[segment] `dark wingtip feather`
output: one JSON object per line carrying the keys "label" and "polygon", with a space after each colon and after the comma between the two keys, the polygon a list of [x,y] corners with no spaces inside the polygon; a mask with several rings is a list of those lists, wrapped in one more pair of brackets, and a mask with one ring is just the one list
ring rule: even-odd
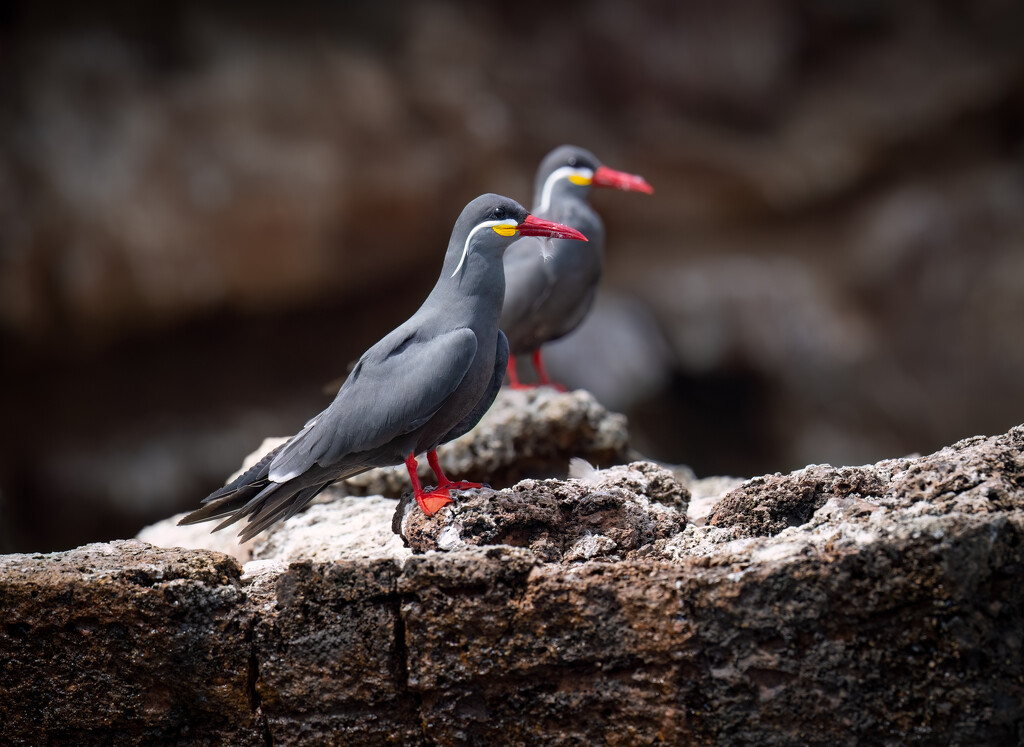
{"label": "dark wingtip feather", "polygon": [[228,514],[232,514],[245,505],[252,496],[254,491],[259,492],[260,487],[254,486],[252,490],[247,489],[235,490],[228,495],[209,502],[204,502],[203,506],[191,512],[178,521],[178,525],[189,525],[217,519]]}
{"label": "dark wingtip feather", "polygon": [[[233,480],[210,494],[202,500],[202,507],[188,514],[179,521],[177,525],[189,525],[213,520],[234,512],[243,507],[256,495],[263,491],[269,482],[268,476],[271,463],[284,444],[281,445],[266,454],[255,464]],[[222,527],[217,527],[214,531]]]}
{"label": "dark wingtip feather", "polygon": [[249,517],[249,524],[238,534],[242,542],[248,541],[267,528],[294,515],[326,487],[327,484],[309,486],[299,491],[278,497],[274,496],[272,501],[269,494],[265,496],[261,493],[259,502],[255,501],[251,509],[247,507],[236,514],[232,521],[247,513]]}
{"label": "dark wingtip feather", "polygon": [[274,524],[289,518],[297,513],[334,480],[347,478],[370,468],[364,464],[351,465],[347,470],[326,475],[319,469],[279,484],[268,479],[270,465],[278,450],[275,449],[237,479],[208,496],[201,507],[183,517],[177,524],[186,525],[220,519],[221,523],[211,531],[217,531],[246,518],[248,523],[239,534],[242,542],[247,541]]}

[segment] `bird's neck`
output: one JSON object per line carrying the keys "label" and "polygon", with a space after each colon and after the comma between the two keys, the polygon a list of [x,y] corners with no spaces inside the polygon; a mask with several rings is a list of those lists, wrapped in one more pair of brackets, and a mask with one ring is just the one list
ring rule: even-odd
{"label": "bird's neck", "polygon": [[563,223],[578,228],[573,221],[585,223],[597,218],[597,214],[590,205],[587,199],[587,192],[581,191],[577,188],[562,187],[555,189],[542,203],[542,195],[538,193],[534,195],[533,213],[539,217]]}
{"label": "bird's neck", "polygon": [[545,181],[539,180],[535,185],[533,199],[532,212],[540,217],[554,219],[554,215],[559,212],[559,207],[569,205],[577,204],[585,209],[590,209],[587,200],[590,189],[570,184],[567,180],[560,180],[551,185],[547,185]]}
{"label": "bird's neck", "polygon": [[458,258],[452,260],[452,252],[449,253],[440,276],[427,301],[440,313],[453,320],[460,319],[461,324],[477,323],[486,324],[492,321],[496,324],[500,313],[505,291],[504,271],[501,256],[494,257],[479,253],[470,252],[456,272]]}

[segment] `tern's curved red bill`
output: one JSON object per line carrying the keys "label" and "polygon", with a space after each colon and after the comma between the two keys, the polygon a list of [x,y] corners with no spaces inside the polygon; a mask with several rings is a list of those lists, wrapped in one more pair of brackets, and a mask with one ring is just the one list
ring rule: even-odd
{"label": "tern's curved red bill", "polygon": [[539,218],[529,214],[526,219],[516,227],[522,236],[538,236],[563,239],[569,239],[587,241],[586,237],[578,231],[568,226]]}
{"label": "tern's curved red bill", "polygon": [[598,187],[608,187],[628,191],[637,191],[652,195],[654,190],[643,177],[601,166],[593,174],[592,185]]}

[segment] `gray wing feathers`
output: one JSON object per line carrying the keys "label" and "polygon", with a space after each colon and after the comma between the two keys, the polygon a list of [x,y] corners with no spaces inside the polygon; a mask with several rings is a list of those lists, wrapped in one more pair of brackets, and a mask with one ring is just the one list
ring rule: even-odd
{"label": "gray wing feathers", "polygon": [[474,332],[464,328],[422,340],[400,327],[367,352],[359,362],[331,405],[286,444],[270,465],[269,476],[273,482],[284,482],[306,471],[315,464],[327,468],[349,454],[370,450],[419,427],[438,411],[459,385],[469,368],[476,353],[477,341]]}
{"label": "gray wing feathers", "polygon": [[497,340],[494,371],[488,390],[474,409],[444,436],[442,442],[446,443],[468,432],[477,424],[493,403],[500,389],[507,370],[509,355],[509,345],[505,334],[499,330]]}

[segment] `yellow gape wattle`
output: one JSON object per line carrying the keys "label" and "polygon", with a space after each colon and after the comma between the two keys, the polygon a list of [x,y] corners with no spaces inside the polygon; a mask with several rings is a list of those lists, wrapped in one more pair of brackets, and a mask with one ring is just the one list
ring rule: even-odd
{"label": "yellow gape wattle", "polygon": [[517,227],[514,225],[501,224],[493,226],[493,230],[501,236],[508,237],[515,235],[517,231]]}
{"label": "yellow gape wattle", "polygon": [[572,174],[567,177],[570,182],[576,185],[581,186],[586,186],[592,183],[592,178],[585,177],[581,175],[577,174]]}

